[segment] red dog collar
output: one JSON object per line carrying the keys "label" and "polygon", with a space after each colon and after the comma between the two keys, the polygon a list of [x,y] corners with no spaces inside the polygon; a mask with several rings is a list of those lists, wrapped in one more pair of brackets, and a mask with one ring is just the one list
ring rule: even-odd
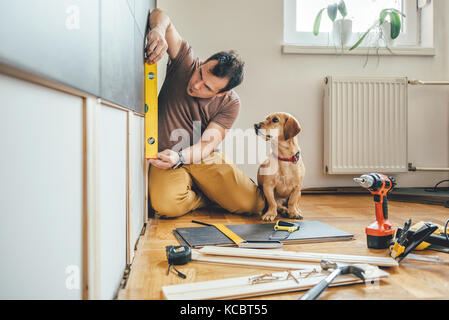
{"label": "red dog collar", "polygon": [[276,153],[274,153],[275,157],[279,160],[289,162],[297,163],[300,157],[300,152],[299,150],[296,154],[289,158],[284,158],[278,157]]}

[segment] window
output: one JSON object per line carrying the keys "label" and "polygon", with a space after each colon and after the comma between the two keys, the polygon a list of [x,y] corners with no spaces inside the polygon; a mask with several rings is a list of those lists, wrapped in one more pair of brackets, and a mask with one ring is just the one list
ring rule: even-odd
{"label": "window", "polygon": [[[413,47],[420,45],[420,36],[421,32],[419,3],[423,6],[427,5],[430,1],[422,0],[345,0],[348,14],[345,19],[352,19],[352,35],[349,46],[355,43],[379,16],[380,11],[385,8],[394,8],[404,13],[407,17],[402,19],[402,28],[401,33],[394,43],[394,47],[404,46]],[[284,40],[285,44],[293,44],[301,46],[335,46],[332,37],[332,24],[325,9],[322,16],[320,31],[316,37],[312,32],[315,18],[320,9],[327,7],[328,4],[338,2],[337,0],[284,0]],[[365,47],[376,46],[373,40],[374,35],[372,34],[365,39],[361,46]],[[341,18],[340,13],[338,13],[337,19]]]}

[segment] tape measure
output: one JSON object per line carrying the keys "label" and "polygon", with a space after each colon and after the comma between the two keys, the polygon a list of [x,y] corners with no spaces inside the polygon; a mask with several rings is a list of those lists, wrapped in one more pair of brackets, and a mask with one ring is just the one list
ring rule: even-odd
{"label": "tape measure", "polygon": [[166,254],[169,265],[167,272],[167,276],[169,273],[172,266],[178,276],[184,279],[186,278],[186,276],[175,268],[173,265],[182,265],[187,264],[190,260],[191,262],[191,251],[190,247],[186,246],[166,246]]}

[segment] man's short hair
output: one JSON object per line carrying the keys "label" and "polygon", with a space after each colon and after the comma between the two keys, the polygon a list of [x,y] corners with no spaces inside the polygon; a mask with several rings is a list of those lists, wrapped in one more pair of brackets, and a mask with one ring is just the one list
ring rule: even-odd
{"label": "man's short hair", "polygon": [[213,60],[217,60],[218,62],[211,71],[213,75],[222,78],[229,78],[228,85],[219,92],[228,91],[239,85],[243,80],[244,73],[243,71],[244,63],[235,51],[231,50],[229,51],[222,51],[215,54],[208,58],[206,62]]}

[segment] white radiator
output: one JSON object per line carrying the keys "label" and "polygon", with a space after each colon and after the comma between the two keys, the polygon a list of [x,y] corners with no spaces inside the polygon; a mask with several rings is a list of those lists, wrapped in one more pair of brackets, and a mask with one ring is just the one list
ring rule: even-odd
{"label": "white radiator", "polygon": [[326,81],[324,103],[324,171],[329,174],[355,174],[372,172],[389,173],[407,172],[407,113],[408,105],[407,92],[408,82],[406,77],[382,78],[348,77],[335,77],[327,76]]}

